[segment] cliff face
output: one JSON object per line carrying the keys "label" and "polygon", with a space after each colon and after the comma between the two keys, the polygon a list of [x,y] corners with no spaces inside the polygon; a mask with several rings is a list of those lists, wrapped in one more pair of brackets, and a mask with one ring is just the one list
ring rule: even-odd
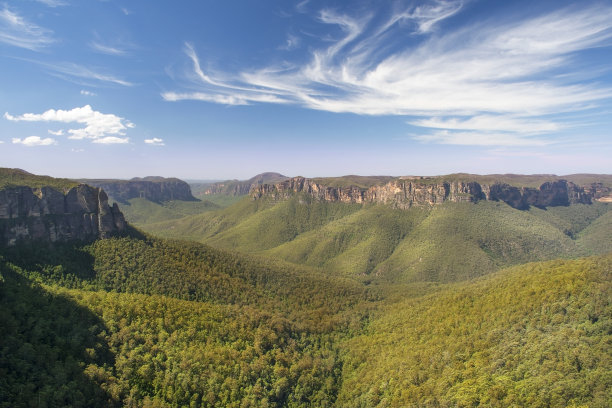
{"label": "cliff face", "polygon": [[302,177],[296,177],[279,183],[256,186],[250,193],[254,199],[269,197],[276,200],[288,199],[293,194],[301,192],[309,194],[318,200],[334,202],[388,204],[396,208],[405,209],[415,206],[428,206],[440,204],[446,201],[455,202],[475,202],[481,200],[503,201],[517,209],[525,209],[532,205],[542,207],[574,204],[579,203],[590,204],[595,197],[592,191],[563,180],[543,183],[539,189],[525,187],[521,188],[499,183],[491,184],[483,184],[473,181],[459,181],[432,183],[421,183],[415,180],[396,179],[385,184],[366,188],[325,186]]}
{"label": "cliff face", "polygon": [[171,200],[192,201],[197,200],[193,196],[189,184],[179,179],[173,178],[148,177],[144,178],[136,178],[129,180],[82,180],[88,184],[104,189],[110,197],[116,201],[124,203],[133,198],[144,198],[154,202],[162,202]]}
{"label": "cliff face", "polygon": [[126,222],[117,205],[109,206],[107,194],[101,189],[85,185],[79,185],[70,189],[66,193],[50,187],[34,188],[23,186],[15,186],[0,190],[0,246],[11,246],[20,241],[35,241],[39,240],[48,242],[65,241],[74,239],[83,240],[89,240],[108,237],[126,230]]}
{"label": "cliff face", "polygon": [[203,195],[221,194],[233,196],[246,195],[253,189],[264,184],[283,182],[289,178],[279,173],[268,172],[266,173],[262,173],[255,176],[248,180],[243,181],[231,180],[212,184],[203,191]]}

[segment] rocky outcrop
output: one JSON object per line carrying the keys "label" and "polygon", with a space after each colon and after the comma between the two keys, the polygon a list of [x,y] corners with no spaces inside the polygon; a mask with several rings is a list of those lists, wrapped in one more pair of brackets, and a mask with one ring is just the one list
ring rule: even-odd
{"label": "rocky outcrop", "polygon": [[188,201],[194,201],[198,200],[192,194],[189,184],[177,178],[146,177],[144,178],[134,178],[130,180],[105,180],[93,179],[81,180],[90,185],[104,189],[111,199],[121,203],[125,203],[132,198],[144,198],[150,201],[157,202],[161,202],[173,200]]}
{"label": "rocky outcrop", "polygon": [[253,199],[267,197],[277,200],[286,199],[297,193],[306,193],[319,200],[332,202],[388,204],[396,208],[405,209],[415,206],[430,206],[447,202],[475,202],[481,200],[503,201],[516,209],[525,209],[531,206],[543,207],[565,205],[579,203],[590,204],[593,197],[592,192],[565,180],[544,183],[538,188],[517,187],[502,183],[482,184],[475,181],[423,182],[411,179],[396,179],[385,184],[364,188],[352,186],[346,187],[339,187],[323,185],[302,177],[295,177],[279,183],[256,186],[250,193]]}
{"label": "rocky outcrop", "polygon": [[211,184],[203,191],[203,195],[208,195],[221,194],[233,196],[247,195],[253,189],[263,184],[276,183],[289,179],[287,177],[279,173],[269,172],[262,173],[255,176],[250,179],[242,181],[236,180],[230,180]]}
{"label": "rocky outcrop", "polygon": [[99,238],[106,238],[125,231],[127,226],[123,215],[116,204],[109,206],[107,194],[101,189],[82,184],[63,192],[51,187],[34,188],[26,186],[13,186],[0,190],[0,246],[10,246],[22,241],[43,241],[50,242],[76,240],[91,240]]}

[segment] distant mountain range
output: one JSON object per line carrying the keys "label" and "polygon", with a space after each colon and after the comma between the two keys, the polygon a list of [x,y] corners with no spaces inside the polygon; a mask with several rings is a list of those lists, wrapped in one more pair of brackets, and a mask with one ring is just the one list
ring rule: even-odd
{"label": "distant mountain range", "polygon": [[220,194],[222,195],[237,196],[246,195],[254,188],[261,185],[280,182],[288,179],[288,177],[278,173],[270,172],[266,172],[257,175],[247,180],[229,180],[213,183],[193,183],[192,188],[196,196],[203,198],[207,196]]}

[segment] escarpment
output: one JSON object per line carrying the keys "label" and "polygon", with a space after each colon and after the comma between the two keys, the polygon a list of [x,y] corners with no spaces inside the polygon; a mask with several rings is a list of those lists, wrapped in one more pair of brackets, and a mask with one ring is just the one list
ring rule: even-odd
{"label": "escarpment", "polygon": [[289,178],[279,173],[271,172],[265,172],[257,175],[247,180],[242,181],[236,180],[229,180],[208,185],[206,189],[203,191],[203,195],[211,195],[220,194],[232,196],[236,196],[247,195],[253,189],[261,185],[265,184],[281,182],[286,180]]}
{"label": "escarpment", "polygon": [[572,204],[591,204],[593,200],[610,193],[610,189],[602,185],[590,185],[585,188],[563,179],[554,181],[544,182],[539,188],[514,186],[504,183],[482,183],[475,181],[446,181],[440,180],[432,182],[414,177],[408,178],[398,178],[383,184],[369,187],[325,185],[303,177],[295,177],[276,184],[264,184],[253,188],[250,193],[253,200],[267,197],[277,200],[284,200],[297,193],[306,193],[318,200],[333,202],[386,204],[403,210],[415,206],[430,206],[448,202],[476,202],[481,200],[502,201],[517,209],[526,209],[530,207],[566,206]]}
{"label": "escarpment", "polygon": [[75,240],[93,240],[99,238],[104,238],[124,232],[127,226],[123,215],[116,204],[109,206],[107,194],[102,189],[82,184],[63,191],[52,187],[9,186],[0,190],[0,246],[9,246],[25,241],[42,241],[51,242]]}
{"label": "escarpment", "polygon": [[192,194],[189,184],[182,180],[175,178],[151,177],[135,178],[128,180],[82,179],[82,181],[90,185],[104,189],[112,200],[124,203],[133,198],[144,198],[150,201],[157,202],[161,202],[173,200],[188,201],[194,201],[198,200]]}

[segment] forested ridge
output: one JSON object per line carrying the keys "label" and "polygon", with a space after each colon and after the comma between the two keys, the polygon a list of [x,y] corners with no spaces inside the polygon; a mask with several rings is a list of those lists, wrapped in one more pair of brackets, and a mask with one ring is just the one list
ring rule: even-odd
{"label": "forested ridge", "polygon": [[443,285],[395,285],[391,291],[384,285],[365,286],[353,280],[331,277],[307,268],[293,269],[293,265],[216,250],[200,244],[143,237],[102,239],[89,245],[24,246],[5,252],[1,260],[0,321],[4,330],[0,340],[0,406],[294,406],[558,406],[606,406],[612,397],[610,274],[612,255],[515,267],[472,282]]}
{"label": "forested ridge", "polygon": [[396,283],[429,281],[446,282],[460,281],[488,274],[502,268],[527,262],[593,255],[612,251],[612,239],[609,234],[612,204],[597,202],[589,205],[581,204],[524,210],[518,210],[502,202],[446,203],[429,208],[419,207],[403,210],[384,205],[366,205],[319,201],[299,192],[287,200],[275,201],[265,197],[257,200],[247,198],[226,208],[170,220],[141,224],[142,229],[156,235],[171,238],[186,238],[209,244],[214,247],[277,258],[299,265],[307,265],[322,269],[331,274],[357,278],[365,281],[382,280]]}

